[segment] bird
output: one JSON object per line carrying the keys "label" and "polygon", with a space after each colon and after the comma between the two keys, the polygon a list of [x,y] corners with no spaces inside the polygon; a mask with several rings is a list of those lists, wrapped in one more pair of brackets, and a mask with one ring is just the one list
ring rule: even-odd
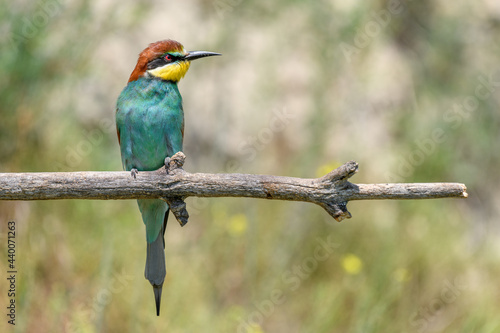
{"label": "bird", "polygon": [[[184,124],[184,114],[181,95],[178,88],[178,82],[184,77],[190,66],[191,61],[205,57],[222,55],[220,53],[204,51],[186,51],[182,44],[170,39],[153,42],[139,54],[137,63],[129,78],[127,85],[119,95],[116,106],[116,122],[118,139],[123,167],[135,178],[138,172],[156,170],[163,166],[167,158],[183,150]],[[146,228],[146,236],[147,248],[146,254],[145,277],[152,285],[155,299],[156,315],[160,316],[160,309],[162,289],[166,273],[164,248],[165,246],[164,235],[169,213],[169,208],[166,202],[160,199],[138,199],[137,201],[143,222]]]}

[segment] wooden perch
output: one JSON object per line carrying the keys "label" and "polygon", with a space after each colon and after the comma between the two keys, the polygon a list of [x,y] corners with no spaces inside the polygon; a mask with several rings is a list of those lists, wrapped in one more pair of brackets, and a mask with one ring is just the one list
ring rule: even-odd
{"label": "wooden perch", "polygon": [[170,159],[166,158],[166,166],[154,171],[140,171],[134,179],[129,172],[69,172],[47,173],[0,173],[0,200],[42,200],[65,199],[128,199],[161,198],[169,203],[172,211],[182,226],[187,222],[188,216],[184,199],[189,196],[206,197],[244,197],[311,202],[319,205],[338,221],[351,217],[346,206],[350,200],[398,199],[425,199],[450,197],[467,198],[466,185],[458,183],[413,183],[381,184],[354,184],[347,181],[358,171],[358,164],[353,161],[347,163],[320,178],[310,179],[266,175],[189,173],[183,170],[185,155],[180,151]]}

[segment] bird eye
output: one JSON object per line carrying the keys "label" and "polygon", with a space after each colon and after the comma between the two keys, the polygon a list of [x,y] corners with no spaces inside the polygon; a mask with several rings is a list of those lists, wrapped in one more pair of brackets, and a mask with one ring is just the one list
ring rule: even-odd
{"label": "bird eye", "polygon": [[165,55],[165,60],[170,61],[174,60],[173,59],[172,55],[168,54]]}

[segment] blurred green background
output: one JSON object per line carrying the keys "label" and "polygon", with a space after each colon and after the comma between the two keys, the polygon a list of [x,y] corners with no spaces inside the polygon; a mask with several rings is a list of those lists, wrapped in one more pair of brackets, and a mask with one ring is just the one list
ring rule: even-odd
{"label": "blurred green background", "polygon": [[[115,101],[134,66],[139,52],[151,42],[171,37],[183,43],[187,49],[223,52],[223,57],[195,61],[179,86],[184,99],[186,171],[195,172],[244,172],[306,177],[318,177],[349,160],[359,161],[361,171],[351,180],[358,183],[463,181],[468,187],[469,199],[353,202],[348,205],[354,217],[338,225],[320,208],[309,204],[241,199],[187,199],[191,223],[181,229],[172,217],[166,235],[167,278],[164,286],[161,317],[155,315],[152,288],[143,276],[145,257],[145,233],[135,201],[92,201],[0,202],[1,276],[6,276],[6,221],[17,222],[18,307],[16,327],[9,326],[4,313],[0,322],[1,332],[476,332],[500,332],[499,241],[500,9],[498,1],[364,1],[354,0],[287,1],[241,0],[134,1],[43,0],[3,2],[0,13],[0,172],[122,170],[114,122]],[[1,308],[5,310],[7,280],[0,278]]]}

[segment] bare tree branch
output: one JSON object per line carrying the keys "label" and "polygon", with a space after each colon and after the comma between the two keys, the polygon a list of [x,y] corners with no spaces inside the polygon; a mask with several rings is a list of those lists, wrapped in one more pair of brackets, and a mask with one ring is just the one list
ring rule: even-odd
{"label": "bare tree branch", "polygon": [[65,199],[131,199],[160,198],[167,201],[181,225],[187,223],[188,216],[184,200],[188,196],[207,197],[244,197],[311,202],[319,205],[338,221],[352,217],[346,207],[348,201],[355,200],[398,199],[426,199],[451,197],[467,198],[466,185],[458,183],[411,183],[381,184],[354,184],[347,181],[358,171],[358,164],[353,161],[349,162],[320,178],[308,179],[267,175],[188,173],[182,169],[185,157],[181,152],[166,160],[168,166],[155,171],[140,171],[135,179],[131,177],[130,172],[69,172],[47,173],[0,173],[0,200],[42,200]]}

